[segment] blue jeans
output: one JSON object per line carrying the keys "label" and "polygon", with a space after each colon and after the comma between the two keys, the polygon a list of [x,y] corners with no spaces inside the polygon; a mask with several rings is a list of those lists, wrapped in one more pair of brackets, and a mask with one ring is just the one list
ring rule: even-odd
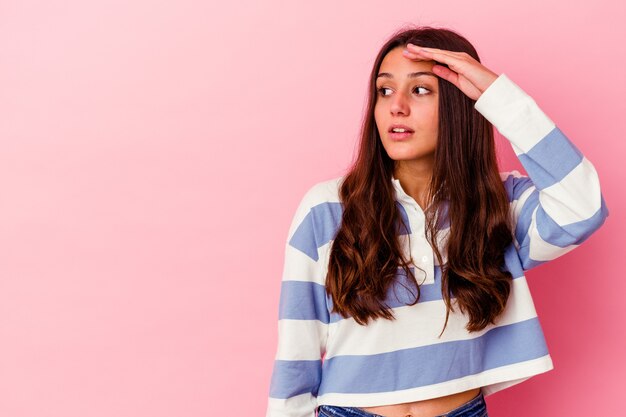
{"label": "blue jeans", "polygon": [[[448,412],[437,416],[438,417],[488,417],[486,403],[483,395],[481,391],[476,397]],[[318,408],[318,417],[384,417],[377,414],[370,413],[357,407],[346,407],[326,405],[320,405]]]}

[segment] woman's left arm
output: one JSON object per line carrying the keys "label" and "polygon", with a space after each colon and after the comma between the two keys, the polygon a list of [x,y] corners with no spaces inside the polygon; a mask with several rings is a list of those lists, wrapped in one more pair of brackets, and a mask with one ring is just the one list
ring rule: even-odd
{"label": "woman's left arm", "polygon": [[594,166],[539,107],[534,100],[504,74],[497,75],[467,54],[429,48],[419,51],[409,46],[414,53],[405,54],[409,59],[434,60],[449,66],[434,65],[433,72],[454,84],[472,99],[477,100],[474,107],[510,141],[514,150],[529,176],[520,175],[517,171],[510,172],[505,184],[509,195],[517,248],[524,271],[560,256],[578,246],[603,224],[609,212],[601,192],[599,178]]}

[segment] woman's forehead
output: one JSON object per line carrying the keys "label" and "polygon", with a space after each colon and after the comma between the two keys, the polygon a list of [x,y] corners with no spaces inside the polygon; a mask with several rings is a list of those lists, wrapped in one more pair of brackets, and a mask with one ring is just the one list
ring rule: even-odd
{"label": "woman's forehead", "polygon": [[397,47],[390,51],[384,58],[379,69],[379,75],[382,73],[390,75],[385,78],[398,78],[415,77],[414,73],[423,72],[432,72],[432,68],[435,63],[433,60],[425,60],[409,59],[402,54],[404,47]]}

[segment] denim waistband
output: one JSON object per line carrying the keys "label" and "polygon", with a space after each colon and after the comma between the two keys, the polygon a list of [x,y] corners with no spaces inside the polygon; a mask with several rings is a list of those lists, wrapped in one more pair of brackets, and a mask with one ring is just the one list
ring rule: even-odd
{"label": "denim waistband", "polygon": [[[452,410],[435,417],[488,417],[486,405],[483,394],[481,391],[477,396],[465,403]],[[328,405],[321,405],[318,407],[319,413],[319,417],[385,417],[380,415],[368,412],[357,407],[347,407]]]}

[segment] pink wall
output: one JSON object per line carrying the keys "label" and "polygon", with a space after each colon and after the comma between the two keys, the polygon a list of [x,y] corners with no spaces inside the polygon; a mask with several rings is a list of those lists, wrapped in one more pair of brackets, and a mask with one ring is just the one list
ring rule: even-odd
{"label": "pink wall", "polygon": [[[367,78],[375,53],[389,34],[406,22],[456,28],[475,44],[484,64],[498,73],[504,72],[527,91],[597,168],[611,215],[602,229],[572,253],[529,272],[528,277],[556,369],[487,398],[491,416],[614,415],[622,408],[621,382],[626,371],[623,259],[622,238],[625,195],[617,187],[624,178],[625,58],[625,2],[602,0],[590,2],[527,0],[522,2],[452,1],[438,2],[290,1],[227,2],[77,1],[54,2],[22,0],[0,2],[0,355],[0,415],[11,417],[59,417],[264,415],[276,342],[276,323],[284,241],[295,206],[311,183],[341,174],[352,158],[364,101]],[[500,142],[503,169],[521,168],[508,144]]]}

